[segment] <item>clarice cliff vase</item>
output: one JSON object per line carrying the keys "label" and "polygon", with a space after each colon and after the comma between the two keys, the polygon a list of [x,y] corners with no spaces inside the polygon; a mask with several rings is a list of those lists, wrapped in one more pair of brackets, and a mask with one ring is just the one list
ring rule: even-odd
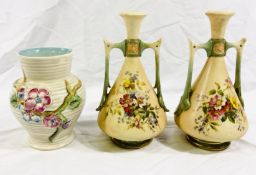
{"label": "clarice cliff vase", "polygon": [[[187,80],[184,93],[175,112],[175,119],[176,123],[187,135],[187,140],[193,145],[206,150],[222,150],[227,148],[232,140],[238,139],[246,133],[248,126],[243,107],[243,102],[241,94],[240,71],[242,49],[243,49],[246,40],[242,38],[239,42],[233,43],[227,42],[224,38],[225,29],[228,21],[233,14],[232,12],[210,12],[205,13],[210,18],[212,37],[206,44],[194,44],[190,41],[190,56]],[[192,87],[191,86],[192,73],[193,69],[194,56],[196,49],[204,49],[207,53],[208,58],[201,72]],[[226,51],[230,48],[235,48],[237,52],[236,62],[235,81],[234,86],[229,77],[225,63],[225,59]]]}
{"label": "clarice cliff vase", "polygon": [[[105,51],[106,55],[105,62],[105,77],[103,93],[100,105],[97,109],[99,111],[98,120],[98,125],[112,140],[118,146],[125,148],[139,148],[146,145],[166,127],[166,116],[165,111],[167,111],[163,101],[159,75],[159,49],[161,41],[159,40],[153,43],[143,43],[138,37],[141,22],[145,15],[144,13],[138,12],[125,12],[120,15],[123,17],[127,31],[127,39],[119,43],[112,43],[105,41]],[[124,53],[125,60],[120,72],[111,90],[108,93],[109,83],[109,59],[110,51],[114,48],[118,48]],[[145,74],[143,67],[140,60],[142,52],[149,47],[155,51],[156,73],[156,81],[154,86],[157,90],[157,94],[154,90]]]}
{"label": "clarice cliff vase", "polygon": [[19,52],[21,63],[24,76],[14,82],[10,101],[12,110],[18,120],[26,129],[29,135],[29,144],[34,148],[41,150],[48,150],[60,148],[72,142],[74,136],[73,129],[82,110],[85,102],[85,92],[81,81],[77,77],[70,73],[71,67],[71,58],[72,52],[70,49],[60,48],[35,48],[31,49],[23,50]]}

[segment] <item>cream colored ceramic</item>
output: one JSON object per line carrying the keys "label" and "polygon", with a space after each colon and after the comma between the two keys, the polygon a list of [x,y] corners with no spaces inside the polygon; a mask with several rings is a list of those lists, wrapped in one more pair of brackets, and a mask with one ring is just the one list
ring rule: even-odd
{"label": "cream colored ceramic", "polygon": [[[106,54],[106,67],[105,80],[102,100],[98,110],[99,110],[98,121],[99,126],[107,135],[111,137],[114,143],[121,147],[128,148],[138,148],[148,143],[153,138],[163,131],[166,125],[166,120],[165,107],[162,99],[159,75],[159,53],[160,41],[153,43],[144,43],[138,39],[139,31],[142,20],[145,16],[145,14],[140,12],[125,12],[121,14],[124,19],[127,30],[127,39],[120,43],[112,44],[108,42],[105,42]],[[109,84],[108,79],[108,73],[109,51],[114,48],[118,48],[122,50],[125,56],[125,60],[120,72],[113,86],[107,95],[107,88]],[[153,48],[156,54],[157,75],[155,88],[159,89],[156,94],[145,73],[140,60],[141,52],[147,48]]]}
{"label": "cream colored ceramic", "polygon": [[18,120],[24,127],[27,131],[29,135],[29,144],[34,148],[42,150],[48,150],[60,148],[72,142],[74,135],[73,129],[82,110],[85,102],[85,92],[81,81],[74,75],[70,73],[72,57],[71,59],[72,52],[70,49],[60,48],[32,48],[34,49],[29,49],[19,52],[24,77],[19,79],[14,83],[10,101],[12,110]]}
{"label": "cream colored ceramic", "polygon": [[[190,43],[190,48],[191,52],[188,78],[184,94],[181,99],[181,101],[175,113],[175,120],[178,126],[188,135],[187,138],[192,144],[201,148],[209,150],[221,150],[226,148],[232,140],[238,139],[246,133],[248,125],[246,117],[244,113],[242,97],[241,96],[240,71],[240,66],[241,52],[245,42],[245,38],[236,43],[228,43],[224,38],[227,22],[233,14],[232,12],[211,12],[213,11],[205,13],[210,18],[212,33],[212,38],[208,43],[199,45]],[[195,50],[202,48],[207,51],[208,58],[200,74],[191,89],[191,83],[193,62]],[[226,50],[234,46],[237,50],[237,62],[235,82],[234,87],[229,77],[226,66],[225,59]]]}

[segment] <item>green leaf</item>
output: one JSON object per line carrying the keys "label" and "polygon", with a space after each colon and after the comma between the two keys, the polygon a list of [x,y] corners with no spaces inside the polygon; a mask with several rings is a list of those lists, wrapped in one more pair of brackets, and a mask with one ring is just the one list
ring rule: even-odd
{"label": "green leaf", "polygon": [[211,124],[215,126],[219,126],[219,123],[215,122],[211,122]]}
{"label": "green leaf", "polygon": [[216,93],[216,91],[217,90],[213,89],[209,91],[209,95],[212,95]]}
{"label": "green leaf", "polygon": [[210,125],[210,126],[213,130],[217,131],[217,129],[214,125]]}
{"label": "green leaf", "polygon": [[231,123],[235,123],[235,120],[232,116],[228,116],[228,118]]}
{"label": "green leaf", "polygon": [[216,87],[217,85],[217,89],[220,89],[220,84],[216,82],[215,83]]}
{"label": "green leaf", "polygon": [[219,95],[223,96],[224,95],[223,91],[219,89],[217,92]]}
{"label": "green leaf", "polygon": [[207,113],[208,109],[206,106],[203,106],[202,109],[205,114]]}
{"label": "green leaf", "polygon": [[69,104],[69,108],[72,110],[76,109],[78,106],[79,108],[79,106],[81,102],[81,97],[77,95],[75,95],[71,100]]}
{"label": "green leaf", "polygon": [[235,121],[236,113],[232,111],[230,111],[225,114],[225,115],[229,120],[231,123],[235,123]]}
{"label": "green leaf", "polygon": [[11,96],[10,101],[11,105],[15,108],[18,106],[18,101],[16,93],[15,93]]}
{"label": "green leaf", "polygon": [[221,119],[222,122],[225,122],[227,118],[226,114],[225,117],[224,115]]}

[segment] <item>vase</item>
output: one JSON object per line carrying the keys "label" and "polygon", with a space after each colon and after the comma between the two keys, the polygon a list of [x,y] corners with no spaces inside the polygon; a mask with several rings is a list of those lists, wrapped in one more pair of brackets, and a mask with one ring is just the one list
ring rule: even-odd
{"label": "vase", "polygon": [[[240,41],[232,43],[225,40],[224,37],[226,26],[230,18],[234,13],[230,12],[216,11],[210,11],[205,14],[209,17],[211,25],[211,38],[206,44],[195,44],[190,41],[190,55],[187,79],[185,89],[175,113],[175,122],[186,134],[187,140],[193,145],[202,149],[213,151],[223,150],[227,148],[232,140],[238,139],[246,133],[248,126],[247,120],[243,108],[243,100],[241,94],[241,81],[240,76],[241,58],[242,50],[246,40],[242,38]],[[197,49],[203,49],[206,51],[208,58],[204,66],[192,87],[191,86],[193,68],[194,56]],[[229,76],[225,62],[226,51],[230,48],[235,48],[237,53],[236,62],[235,81],[234,86]]]}
{"label": "vase", "polygon": [[85,92],[82,82],[74,75],[70,73],[72,57],[72,50],[64,48],[33,48],[20,51],[19,54],[24,76],[14,82],[10,100],[12,112],[27,131],[29,135],[29,140],[28,142],[31,147],[41,150],[50,150],[59,148],[71,143],[74,138],[74,134],[73,129],[82,110],[85,102]]}
{"label": "vase", "polygon": [[[159,40],[152,43],[145,43],[138,38],[139,32],[142,20],[145,16],[145,14],[141,12],[124,12],[120,14],[124,20],[127,32],[127,39],[119,43],[111,43],[105,40],[105,51],[106,55],[105,60],[105,78],[102,98],[99,107],[96,109],[99,111],[98,120],[98,124],[102,131],[107,134],[116,145],[123,148],[139,148],[146,145],[166,127],[166,116],[165,111],[168,111],[164,104],[162,96],[159,72],[159,49],[161,41]],[[115,82],[108,93],[109,83],[109,63],[110,51],[115,48],[120,49],[123,53],[125,59],[120,72]],[[148,48],[153,49],[155,53],[156,75],[156,80],[154,88],[151,85],[145,73],[140,59],[143,51]],[[157,88],[157,93],[153,90]]]}

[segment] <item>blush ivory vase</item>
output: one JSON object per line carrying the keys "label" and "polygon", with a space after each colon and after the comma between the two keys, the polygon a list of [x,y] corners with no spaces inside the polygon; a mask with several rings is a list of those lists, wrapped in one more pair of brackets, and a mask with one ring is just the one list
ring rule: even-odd
{"label": "blush ivory vase", "polygon": [[[110,136],[113,142],[120,147],[125,148],[139,148],[145,146],[166,127],[166,116],[165,112],[167,109],[164,104],[161,91],[159,72],[159,49],[161,41],[159,40],[152,43],[145,43],[138,38],[140,27],[142,20],[145,16],[145,14],[141,12],[123,12],[121,15],[125,23],[127,31],[127,39],[119,43],[112,43],[105,41],[105,52],[106,56],[105,61],[105,78],[102,98],[99,107],[96,109],[99,111],[98,120],[99,127],[109,136]],[[109,82],[109,61],[110,51],[115,48],[118,48],[123,52],[125,59],[120,72],[114,84],[109,93],[108,94]],[[143,51],[148,48],[153,49],[155,53],[156,73],[156,80],[154,88],[151,85],[145,73],[140,59]],[[157,90],[157,94],[154,90],[155,87]]]}
{"label": "blush ivory vase", "polygon": [[24,75],[23,77],[15,81],[13,85],[13,89],[10,100],[12,110],[18,120],[24,127],[27,131],[29,135],[29,144],[34,148],[41,150],[48,150],[60,148],[72,142],[74,136],[73,129],[81,112],[85,102],[85,92],[81,81],[74,75],[70,73],[71,67],[71,58],[72,52],[70,49],[60,48],[33,48],[31,49],[23,50],[19,52],[22,68]]}
{"label": "blush ivory vase", "polygon": [[[211,24],[211,31],[212,35],[210,40],[204,44],[194,44],[190,41],[190,56],[187,80],[184,93],[175,112],[175,119],[176,123],[187,135],[187,140],[193,145],[206,150],[222,150],[228,147],[231,141],[240,138],[246,133],[248,126],[243,107],[243,102],[241,94],[240,71],[242,49],[243,49],[246,40],[244,39],[234,43],[227,42],[224,37],[226,26],[230,18],[234,13],[230,12],[210,11],[205,14],[209,17]],[[207,53],[208,58],[201,72],[192,87],[191,86],[192,73],[193,69],[194,56],[196,49],[204,49]],[[232,83],[229,76],[225,62],[226,51],[230,48],[235,48],[237,52],[236,62],[235,81],[234,86]]]}

